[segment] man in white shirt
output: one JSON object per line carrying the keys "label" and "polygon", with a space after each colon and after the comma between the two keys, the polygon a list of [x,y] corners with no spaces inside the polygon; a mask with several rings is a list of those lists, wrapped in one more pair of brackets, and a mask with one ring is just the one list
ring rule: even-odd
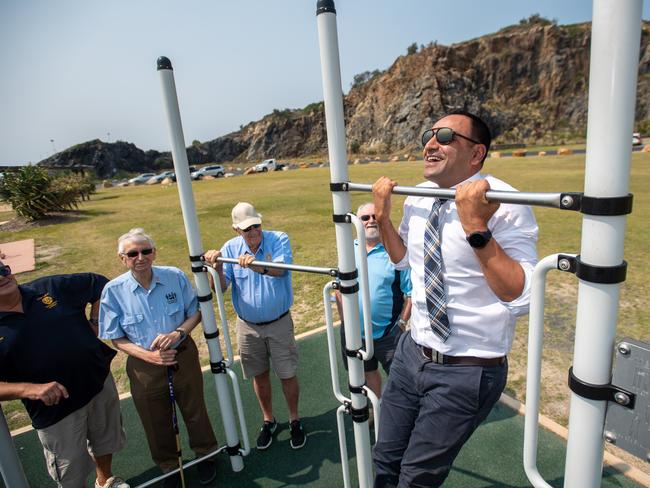
{"label": "man in white shirt", "polygon": [[516,317],[528,313],[531,275],[536,259],[537,225],[531,209],[526,206],[488,202],[484,196],[488,189],[514,191],[512,187],[492,176],[479,174],[492,141],[489,128],[479,117],[466,112],[455,112],[440,119],[423,136],[424,176],[427,181],[418,186],[456,189],[455,200],[408,196],[404,204],[404,215],[398,231],[390,220],[392,188],[398,183],[383,176],[373,186],[375,213],[384,246],[397,269],[411,268],[412,298],[411,333],[403,335],[398,345],[382,401],[380,433],[373,454],[376,471],[375,487],[435,487],[443,483],[457,454],[476,428],[487,416],[503,390],[507,379],[507,355],[512,345]]}

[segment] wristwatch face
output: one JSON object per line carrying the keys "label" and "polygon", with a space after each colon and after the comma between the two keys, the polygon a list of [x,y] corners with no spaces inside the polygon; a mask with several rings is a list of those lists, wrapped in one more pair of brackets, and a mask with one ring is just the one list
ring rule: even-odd
{"label": "wristwatch face", "polygon": [[492,236],[491,232],[489,230],[485,232],[475,232],[471,234],[466,238],[471,247],[476,248],[483,248],[489,241]]}

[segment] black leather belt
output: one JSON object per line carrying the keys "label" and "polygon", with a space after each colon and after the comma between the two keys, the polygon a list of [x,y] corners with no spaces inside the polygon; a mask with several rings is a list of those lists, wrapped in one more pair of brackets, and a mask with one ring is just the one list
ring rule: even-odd
{"label": "black leather belt", "polygon": [[289,314],[290,310],[288,310],[273,320],[261,322],[254,322],[243,319],[241,319],[250,324],[259,326],[266,325],[270,324],[279,320]]}
{"label": "black leather belt", "polygon": [[465,365],[488,366],[495,366],[505,364],[506,357],[504,356],[493,358],[483,358],[471,356],[449,356],[439,352],[437,350],[422,346],[419,347],[424,357],[437,364],[452,364]]}

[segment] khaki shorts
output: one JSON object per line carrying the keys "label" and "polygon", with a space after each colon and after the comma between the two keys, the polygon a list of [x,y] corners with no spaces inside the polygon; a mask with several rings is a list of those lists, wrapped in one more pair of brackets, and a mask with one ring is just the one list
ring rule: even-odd
{"label": "khaki shorts", "polygon": [[296,376],[298,364],[298,353],[294,333],[294,327],[290,312],[288,314],[276,321],[265,325],[255,325],[245,321],[238,317],[236,323],[239,350],[244,377],[248,379],[264,373],[270,369],[269,359],[275,373],[280,379],[289,379]]}
{"label": "khaki shorts", "polygon": [[52,426],[36,430],[43,447],[49,475],[62,487],[78,488],[85,485],[86,479],[95,468],[94,457],[115,453],[123,448],[126,439],[123,427],[118,395],[112,375],[108,374],[103,388],[88,404],[67,416]]}

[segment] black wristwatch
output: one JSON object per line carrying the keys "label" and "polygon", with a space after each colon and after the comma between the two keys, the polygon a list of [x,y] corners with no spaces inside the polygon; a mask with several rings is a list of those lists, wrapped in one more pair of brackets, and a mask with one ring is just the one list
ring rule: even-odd
{"label": "black wristwatch", "polygon": [[492,237],[492,234],[490,230],[487,230],[482,232],[474,232],[467,236],[466,235],[466,239],[469,244],[472,248],[478,248],[476,249],[484,248],[488,243]]}
{"label": "black wristwatch", "polygon": [[179,342],[183,341],[186,339],[187,335],[187,333],[183,330],[180,328],[176,328],[175,331],[180,333],[180,337]]}

